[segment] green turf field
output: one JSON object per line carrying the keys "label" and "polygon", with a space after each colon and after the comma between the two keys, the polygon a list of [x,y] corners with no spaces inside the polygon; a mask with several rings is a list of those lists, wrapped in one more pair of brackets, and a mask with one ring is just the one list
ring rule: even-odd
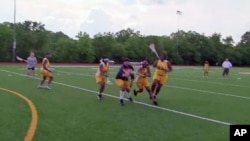
{"label": "green turf field", "polygon": [[[227,81],[221,79],[222,68],[211,68],[210,74],[209,78],[203,78],[202,67],[174,67],[166,85],[165,85],[157,98],[159,106],[153,106],[146,91],[134,98],[135,102],[133,103],[126,101],[123,107],[119,105],[118,95],[119,91],[115,84],[106,86],[104,101],[97,101],[96,94],[98,87],[95,82],[94,75],[96,71],[96,67],[56,67],[55,80],[51,90],[37,89],[39,79],[27,79],[25,73],[25,66],[8,66],[0,65],[0,87],[17,92],[31,100],[36,108],[38,113],[38,123],[33,141],[38,141],[143,141],[229,141],[229,124],[250,124],[250,84],[250,68],[233,68],[230,72],[230,77]],[[31,112],[26,102],[14,95],[0,90],[0,141],[19,141],[23,140],[28,130],[31,120]],[[118,68],[112,66],[110,73],[113,82]],[[40,76],[37,70],[38,78]]]}

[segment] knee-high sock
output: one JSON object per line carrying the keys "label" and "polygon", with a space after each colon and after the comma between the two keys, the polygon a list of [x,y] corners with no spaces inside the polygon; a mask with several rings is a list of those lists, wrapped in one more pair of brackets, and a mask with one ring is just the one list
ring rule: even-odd
{"label": "knee-high sock", "polygon": [[123,99],[124,97],[124,91],[120,91],[120,99]]}
{"label": "knee-high sock", "polygon": [[131,91],[127,92],[127,97],[130,98],[131,96],[131,92],[129,92]]}

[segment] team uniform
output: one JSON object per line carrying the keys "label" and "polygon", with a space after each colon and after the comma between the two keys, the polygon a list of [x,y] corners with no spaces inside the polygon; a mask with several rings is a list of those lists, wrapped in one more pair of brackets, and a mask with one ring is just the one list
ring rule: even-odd
{"label": "team uniform", "polygon": [[106,64],[103,62],[99,64],[102,66],[102,70],[101,71],[99,67],[98,69],[95,76],[96,82],[97,83],[102,83],[100,82],[105,83],[106,83],[107,79],[106,77],[108,77],[103,74],[107,74],[107,73],[109,69],[109,63],[106,63]]}
{"label": "team uniform", "polygon": [[115,82],[120,89],[120,103],[123,107],[124,103],[124,100],[123,100],[125,92],[127,92],[127,97],[130,102],[133,102],[133,100],[131,96],[130,90],[132,83],[132,79],[134,79],[134,75],[133,72],[134,68],[130,65],[126,67],[123,65],[122,65],[119,70],[116,76],[116,78]]}
{"label": "team uniform", "polygon": [[40,74],[41,72],[42,77],[53,77],[53,74],[45,69],[44,70],[43,64],[46,62],[45,66],[48,68],[50,67],[50,63],[48,59],[47,58],[43,58],[42,65],[40,69]]}
{"label": "team uniform", "polygon": [[35,66],[37,62],[37,61],[36,57],[28,57],[27,60],[27,69],[30,70],[35,70]]}
{"label": "team uniform", "polygon": [[[149,74],[148,68],[145,68],[141,65],[138,70],[138,73],[141,75],[138,75],[135,81],[138,89],[143,89],[143,87],[149,87],[150,85],[146,76],[150,75]],[[143,77],[144,75],[146,77]],[[142,74],[143,76],[141,76]]]}
{"label": "team uniform", "polygon": [[164,61],[158,60],[156,64],[155,71],[153,78],[154,80],[158,80],[160,83],[162,85],[166,83],[168,75],[167,71],[161,69],[165,69],[169,70],[168,66],[168,62],[169,61],[165,60]]}
{"label": "team uniform", "polygon": [[[126,89],[130,89],[131,81],[129,77],[130,77],[134,69],[131,65],[130,68],[125,68],[123,65],[119,70],[116,76],[116,81],[115,81],[117,85],[117,86],[121,87],[120,86],[124,85]],[[125,74],[123,73],[128,74],[127,77],[122,75]]]}
{"label": "team uniform", "polygon": [[208,77],[209,65],[210,64],[206,61],[203,68],[204,74],[203,78],[204,77],[206,77],[204,76]]}
{"label": "team uniform", "polygon": [[204,65],[203,71],[204,69],[204,73],[208,73],[209,69],[209,65],[210,64],[206,63]]}

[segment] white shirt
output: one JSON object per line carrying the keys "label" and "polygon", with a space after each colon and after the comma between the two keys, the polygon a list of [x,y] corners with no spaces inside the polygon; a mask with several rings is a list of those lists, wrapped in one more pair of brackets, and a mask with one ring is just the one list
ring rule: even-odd
{"label": "white shirt", "polygon": [[224,61],[222,65],[223,68],[228,68],[228,69],[232,67],[232,65],[230,61]]}

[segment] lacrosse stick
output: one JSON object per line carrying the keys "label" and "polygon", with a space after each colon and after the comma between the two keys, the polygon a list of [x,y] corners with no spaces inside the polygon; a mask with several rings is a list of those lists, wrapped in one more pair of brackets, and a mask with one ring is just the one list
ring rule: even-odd
{"label": "lacrosse stick", "polygon": [[19,61],[26,61],[26,60],[18,56],[16,56],[16,59]]}

